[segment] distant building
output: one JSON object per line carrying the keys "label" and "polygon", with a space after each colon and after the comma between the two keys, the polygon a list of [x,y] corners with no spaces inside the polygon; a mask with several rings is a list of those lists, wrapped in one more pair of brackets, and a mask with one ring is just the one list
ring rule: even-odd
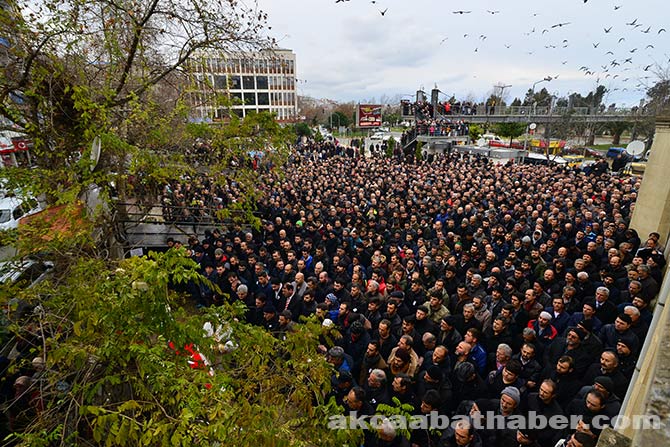
{"label": "distant building", "polygon": [[242,117],[252,112],[269,111],[275,113],[278,122],[293,122],[298,115],[296,84],[296,57],[292,50],[284,49],[273,49],[254,53],[246,52],[234,53],[230,52],[216,54],[212,53],[202,54],[192,60],[190,66],[197,85],[190,95],[194,109],[193,120],[206,122],[224,120],[229,114],[226,106],[216,104],[217,94],[225,94],[233,100],[232,112]]}

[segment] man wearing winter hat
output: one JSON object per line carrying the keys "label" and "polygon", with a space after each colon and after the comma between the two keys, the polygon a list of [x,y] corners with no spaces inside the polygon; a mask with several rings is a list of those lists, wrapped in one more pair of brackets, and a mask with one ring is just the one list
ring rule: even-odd
{"label": "man wearing winter hat", "polygon": [[616,344],[620,339],[625,339],[627,343],[633,350],[636,354],[639,346],[639,340],[635,334],[631,330],[632,320],[630,316],[624,313],[620,313],[615,319],[614,323],[604,325],[600,332],[600,338],[605,349],[616,349]]}
{"label": "man wearing winter hat", "polygon": [[581,329],[577,327],[572,327],[567,330],[566,336],[562,338],[556,338],[545,353],[545,365],[555,365],[560,357],[566,355],[572,357],[574,361],[574,365],[575,373],[580,376],[586,371],[591,362],[590,357],[582,345],[582,343],[587,334]]}
{"label": "man wearing winter hat", "polygon": [[516,441],[516,428],[507,428],[506,423],[507,419],[518,414],[518,409],[521,399],[521,394],[518,388],[511,386],[503,388],[499,399],[479,399],[473,406],[471,413],[473,417],[486,417],[492,414],[499,418],[501,415],[505,422],[504,428],[501,428],[496,420],[496,429],[488,428],[482,431],[482,436],[484,440],[484,445],[498,446],[515,445]]}

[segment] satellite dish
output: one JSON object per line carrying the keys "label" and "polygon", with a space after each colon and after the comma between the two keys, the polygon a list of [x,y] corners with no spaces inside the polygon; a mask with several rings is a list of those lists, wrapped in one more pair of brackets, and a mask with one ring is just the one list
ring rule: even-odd
{"label": "satellite dish", "polygon": [[536,123],[532,123],[529,125],[529,129],[531,130],[535,130],[537,128],[537,124]]}
{"label": "satellite dish", "polygon": [[482,147],[486,145],[486,140],[483,138],[481,138],[477,140],[477,146]]}
{"label": "satellite dish", "polygon": [[642,154],[645,150],[645,146],[644,142],[637,140],[630,142],[626,147],[626,153],[634,157],[636,157]]}
{"label": "satellite dish", "polygon": [[95,169],[99,161],[100,156],[101,152],[101,140],[99,136],[94,138],[91,147],[91,161],[92,161],[90,169],[92,171]]}

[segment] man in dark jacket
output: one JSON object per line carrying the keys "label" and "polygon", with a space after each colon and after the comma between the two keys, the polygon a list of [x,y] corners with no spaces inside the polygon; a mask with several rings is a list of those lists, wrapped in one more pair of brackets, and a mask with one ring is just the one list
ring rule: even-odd
{"label": "man in dark jacket", "polygon": [[478,432],[476,432],[471,422],[466,419],[462,419],[446,429],[441,438],[439,444],[440,447],[482,447],[482,440]]}
{"label": "man in dark jacket", "polygon": [[[563,414],[563,410],[556,400],[557,384],[550,379],[546,379],[539,385],[538,392],[530,393],[525,401],[525,409],[527,413],[533,412],[538,416],[543,416],[547,418]],[[549,447],[554,445],[555,433],[551,430],[544,430],[539,433],[537,438],[538,444],[542,447]]]}
{"label": "man in dark jacket", "polygon": [[570,328],[567,333],[565,338],[556,338],[545,353],[545,366],[550,368],[554,366],[559,358],[566,355],[572,357],[574,361],[573,367],[577,375],[582,375],[591,363],[590,357],[581,345],[585,335],[584,331],[578,328]]}

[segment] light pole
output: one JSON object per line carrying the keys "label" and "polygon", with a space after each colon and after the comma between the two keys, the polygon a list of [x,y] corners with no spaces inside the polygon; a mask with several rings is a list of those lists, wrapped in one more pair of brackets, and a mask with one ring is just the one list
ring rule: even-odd
{"label": "light pole", "polygon": [[[531,93],[531,99],[533,102],[533,104],[531,108],[529,108],[529,112],[527,115],[527,122],[529,123],[531,119],[531,111],[535,111],[536,102],[535,102],[533,96],[534,98],[535,89],[536,85],[543,82],[549,82],[554,78],[551,76],[547,76],[542,79],[537,81],[532,84]],[[524,142],[524,150],[526,150],[527,136]],[[528,127],[526,130],[527,130],[528,133]]]}
{"label": "light pole", "polygon": [[533,83],[531,91],[531,94],[534,94],[535,88],[536,85],[542,82],[549,82],[554,79],[553,78],[552,76],[546,76],[546,77]]}
{"label": "light pole", "polygon": [[[500,88],[499,102],[501,106],[502,106],[504,91],[507,87],[508,88],[512,87],[512,85],[498,85],[495,87]],[[494,112],[495,114],[495,109]]]}

